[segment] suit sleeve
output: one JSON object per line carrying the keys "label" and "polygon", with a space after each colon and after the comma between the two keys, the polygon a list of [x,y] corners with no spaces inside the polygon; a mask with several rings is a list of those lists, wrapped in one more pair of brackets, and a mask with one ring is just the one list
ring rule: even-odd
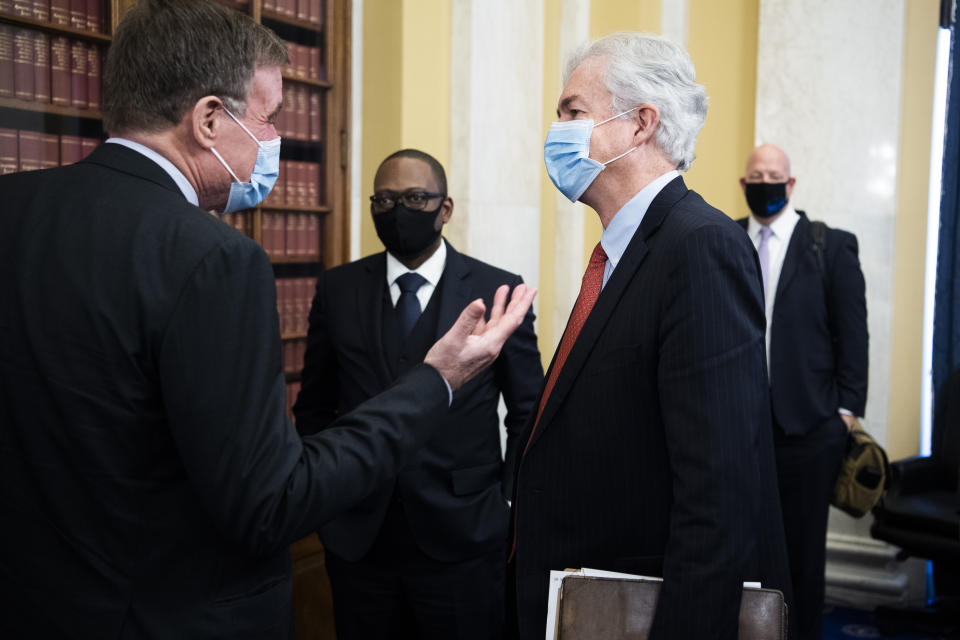
{"label": "suit sleeve", "polygon": [[337,415],[337,405],[339,394],[338,366],[335,361],[336,356],[331,341],[327,315],[326,278],[323,272],[319,277],[309,316],[309,325],[306,350],[301,380],[301,389],[293,409],[297,431],[302,435],[308,435],[316,433],[334,421]]}
{"label": "suit sleeve", "polygon": [[752,530],[758,510],[758,445],[761,429],[770,430],[770,414],[764,355],[764,313],[756,260],[748,239],[737,231],[707,227],[688,234],[681,242],[664,284],[665,298],[660,317],[658,384],[671,477],[673,500],[663,566],[664,580],[650,638],[736,638],[741,586],[756,557]]}
{"label": "suit sleeve", "polygon": [[[507,411],[504,421],[507,433],[505,459],[501,481],[504,497],[508,499],[512,496],[514,473],[518,455],[526,440],[525,435],[529,415],[534,410],[539,390],[543,382],[543,370],[534,327],[535,317],[531,307],[520,326],[505,343],[494,366],[496,381],[503,396]],[[518,276],[510,285],[511,290],[524,281]]]}
{"label": "suit sleeve", "polygon": [[829,318],[835,358],[836,380],[840,407],[848,409],[857,416],[864,416],[868,378],[868,333],[864,278],[858,258],[858,244],[855,235],[844,232],[841,237],[842,241],[830,267],[831,285],[828,292]]}
{"label": "suit sleeve", "polygon": [[329,430],[301,439],[285,416],[285,380],[282,372],[273,273],[265,254],[247,239],[229,239],[206,255],[185,285],[167,323],[158,356],[162,390],[170,430],[188,482],[211,522],[225,537],[254,554],[274,553],[313,530],[364,498],[399,469],[431,433],[447,403],[447,392],[441,376],[427,364],[416,368],[389,389],[340,418]]}

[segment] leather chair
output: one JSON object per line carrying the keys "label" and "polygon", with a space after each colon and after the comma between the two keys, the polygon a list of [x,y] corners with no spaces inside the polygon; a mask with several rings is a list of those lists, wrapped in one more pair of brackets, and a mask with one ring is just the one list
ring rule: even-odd
{"label": "leather chair", "polygon": [[871,534],[874,538],[888,542],[900,548],[898,559],[915,557],[933,560],[935,589],[938,593],[937,603],[921,612],[882,607],[876,610],[877,625],[884,633],[904,631],[908,627],[933,633],[953,635],[960,632],[960,588],[960,495],[958,491],[958,467],[960,463],[960,370],[949,377],[941,392],[940,399],[945,404],[935,424],[932,456],[903,459],[891,463],[887,492],[875,508]]}

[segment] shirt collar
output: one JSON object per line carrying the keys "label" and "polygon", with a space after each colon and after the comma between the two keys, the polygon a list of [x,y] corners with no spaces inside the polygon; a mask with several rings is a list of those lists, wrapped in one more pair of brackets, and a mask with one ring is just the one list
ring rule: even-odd
{"label": "shirt collar", "polygon": [[615,268],[625,251],[653,200],[665,186],[679,175],[678,170],[671,170],[651,182],[640,191],[617,212],[603,233],[600,241],[611,267]]}
{"label": "shirt collar", "polygon": [[172,178],[187,200],[195,206],[199,206],[198,196],[194,188],[183,174],[175,165],[162,155],[149,147],[128,139],[117,137],[111,137],[105,142],[121,145],[140,153],[156,163]]}
{"label": "shirt collar", "polygon": [[[442,240],[437,250],[422,264],[417,269],[411,270],[422,276],[433,286],[437,285],[444,271],[447,252],[445,240]],[[387,285],[391,286],[399,276],[411,271],[387,250],[386,255],[386,271]]]}
{"label": "shirt collar", "polygon": [[781,240],[787,238],[791,233],[796,224],[799,219],[799,215],[792,206],[788,203],[782,214],[778,216],[776,220],[768,225],[762,225],[752,214],[749,218],[748,223],[748,233],[751,238],[755,238],[760,230],[761,226],[768,226],[772,231],[774,236]]}

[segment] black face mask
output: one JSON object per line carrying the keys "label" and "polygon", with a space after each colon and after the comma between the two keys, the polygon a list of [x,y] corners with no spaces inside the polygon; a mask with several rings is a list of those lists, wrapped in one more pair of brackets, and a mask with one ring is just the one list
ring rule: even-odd
{"label": "black face mask", "polygon": [[386,249],[399,258],[413,257],[431,245],[441,235],[441,230],[435,229],[435,222],[442,208],[442,203],[437,209],[430,211],[409,209],[398,201],[393,209],[372,215],[377,234]]}
{"label": "black face mask", "polygon": [[787,205],[786,187],[788,182],[778,183],[745,183],[745,194],[748,206],[754,215],[759,218],[769,218],[780,212]]}

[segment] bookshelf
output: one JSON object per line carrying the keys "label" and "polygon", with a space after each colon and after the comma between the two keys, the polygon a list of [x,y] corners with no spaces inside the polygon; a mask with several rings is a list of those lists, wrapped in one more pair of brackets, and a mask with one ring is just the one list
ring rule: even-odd
{"label": "bookshelf", "polygon": [[[264,203],[254,209],[218,216],[261,244],[272,262],[276,279],[289,410],[296,396],[306,343],[307,319],[315,282],[322,269],[342,263],[347,255],[348,118],[349,102],[350,0],[212,0],[249,15],[276,32],[288,45],[292,63],[281,71],[284,82],[284,109],[277,129],[282,138],[281,175],[273,192]],[[102,65],[119,19],[137,0],[0,0],[0,173],[48,168],[81,160],[105,138],[100,107]],[[334,638],[332,602],[320,544],[314,535],[292,546],[297,637],[301,640]]]}

